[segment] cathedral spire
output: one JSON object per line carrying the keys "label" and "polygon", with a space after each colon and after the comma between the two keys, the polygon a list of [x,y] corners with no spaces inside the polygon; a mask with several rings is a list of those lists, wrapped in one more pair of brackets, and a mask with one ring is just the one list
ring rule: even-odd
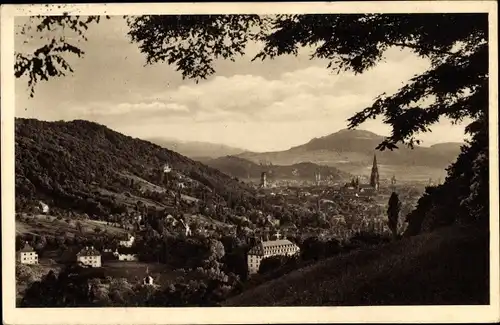
{"label": "cathedral spire", "polygon": [[379,188],[379,178],[378,167],[377,163],[376,154],[374,154],[372,169],[371,171],[370,184],[375,190],[378,190]]}

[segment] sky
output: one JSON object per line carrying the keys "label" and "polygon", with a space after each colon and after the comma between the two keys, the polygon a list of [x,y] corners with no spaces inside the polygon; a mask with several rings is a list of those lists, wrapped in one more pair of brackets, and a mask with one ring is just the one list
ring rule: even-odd
{"label": "sky", "polygon": [[[68,58],[75,73],[63,77],[40,83],[35,90],[35,97],[30,99],[26,79],[16,79],[16,116],[46,120],[65,120],[84,119],[103,124],[119,132],[142,139],[162,137],[182,140],[219,143],[253,151],[271,151],[284,150],[307,142],[313,138],[327,135],[347,127],[347,118],[371,104],[380,93],[393,94],[412,77],[426,70],[431,65],[427,61],[417,57],[410,52],[394,48],[387,51],[385,60],[363,74],[342,73],[338,74],[326,68],[327,61],[310,60],[306,49],[297,56],[284,56],[271,60],[251,62],[251,58],[259,51],[259,44],[249,44],[245,55],[235,61],[218,61],[215,66],[216,74],[197,84],[192,80],[182,80],[182,74],[166,63],[145,66],[145,55],[140,52],[138,46],[128,40],[126,22],[120,18],[113,18],[90,27],[87,34],[88,41],[78,44],[85,54],[82,58]],[[461,142],[464,138],[463,125],[453,125],[448,121],[442,121],[431,128],[432,132],[419,136],[425,146],[441,142]],[[390,129],[379,120],[371,120],[358,127],[382,135],[389,135]],[[25,44],[26,36],[16,37],[15,50],[23,53],[37,45],[36,41]],[[25,21],[17,17],[16,24],[22,26]]]}

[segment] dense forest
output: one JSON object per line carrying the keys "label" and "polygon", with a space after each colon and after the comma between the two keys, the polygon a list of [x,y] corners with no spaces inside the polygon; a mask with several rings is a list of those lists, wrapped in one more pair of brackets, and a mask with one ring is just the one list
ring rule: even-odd
{"label": "dense forest", "polygon": [[[194,198],[211,199],[221,205],[251,204],[254,196],[251,188],[240,182],[216,170],[171,151],[148,142],[120,134],[102,125],[82,120],[67,122],[47,122],[30,119],[16,119],[15,136],[16,207],[19,212],[35,205],[40,199],[52,208],[82,212],[101,218],[110,213],[121,213],[135,208],[137,201],[149,202],[150,206],[164,207],[173,205],[179,194],[188,195]],[[169,175],[164,175],[162,167],[167,164],[173,169]]]}

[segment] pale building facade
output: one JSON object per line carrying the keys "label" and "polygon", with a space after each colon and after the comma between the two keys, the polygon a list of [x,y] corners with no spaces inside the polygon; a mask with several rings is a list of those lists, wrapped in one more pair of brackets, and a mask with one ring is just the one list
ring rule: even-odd
{"label": "pale building facade", "polygon": [[30,245],[26,242],[24,246],[16,253],[17,261],[22,264],[38,264],[38,255]]}
{"label": "pale building facade", "polygon": [[299,252],[300,250],[298,246],[290,241],[286,239],[279,239],[281,240],[263,241],[259,243],[248,252],[247,261],[249,274],[253,274],[257,273],[260,267],[260,264],[263,259],[268,257],[281,255],[282,256],[290,256],[295,254]]}
{"label": "pale building facade", "polygon": [[123,261],[138,261],[138,256],[135,254],[122,254],[118,253],[117,258],[118,256],[118,260]]}
{"label": "pale building facade", "polygon": [[102,266],[101,257],[101,253],[93,247],[86,247],[80,251],[77,255],[77,262],[92,267],[100,267]]}
{"label": "pale building facade", "polygon": [[126,239],[120,241],[119,244],[120,246],[127,247],[132,247],[133,244],[135,240],[135,237],[129,234],[128,234]]}
{"label": "pale building facade", "polygon": [[149,285],[153,286],[154,285],[154,281],[152,277],[149,275],[147,275],[143,280],[143,284],[145,285]]}
{"label": "pale building facade", "polygon": [[265,188],[267,188],[267,174],[266,172],[262,172],[261,174],[260,187]]}

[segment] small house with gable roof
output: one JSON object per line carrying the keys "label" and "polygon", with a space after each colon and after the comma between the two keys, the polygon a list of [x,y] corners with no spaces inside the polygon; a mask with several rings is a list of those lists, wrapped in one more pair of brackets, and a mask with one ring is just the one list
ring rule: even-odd
{"label": "small house with gable roof", "polygon": [[154,285],[154,281],[152,277],[149,275],[147,275],[143,280],[143,284],[145,285],[149,285],[153,286]]}
{"label": "small house with gable roof", "polygon": [[101,260],[101,253],[93,247],[89,247],[87,246],[78,253],[77,252],[76,258],[77,256],[77,262],[91,267],[101,267],[102,263]]}
{"label": "small house with gable roof", "polygon": [[29,242],[25,242],[24,246],[17,252],[16,257],[18,262],[22,264],[38,264],[38,255],[34,250],[28,243]]}
{"label": "small house with gable roof", "polygon": [[135,237],[130,234],[127,234],[127,237],[119,241],[119,245],[125,247],[132,247],[133,243],[134,245]]}
{"label": "small house with gable roof", "polygon": [[138,255],[134,252],[133,252],[131,248],[125,247],[118,247],[113,253],[114,256],[120,261],[138,261]]}

